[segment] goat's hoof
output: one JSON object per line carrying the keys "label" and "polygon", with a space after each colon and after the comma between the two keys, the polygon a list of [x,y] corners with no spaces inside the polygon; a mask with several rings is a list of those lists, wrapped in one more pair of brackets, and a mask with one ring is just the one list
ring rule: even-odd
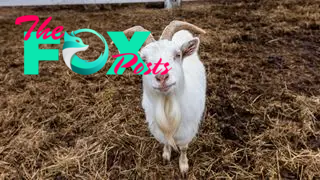
{"label": "goat's hoof", "polygon": [[187,177],[187,174],[189,167],[188,163],[180,163],[179,166],[181,174],[182,177],[185,178]]}
{"label": "goat's hoof", "polygon": [[187,179],[187,173],[186,172],[184,173],[181,172],[181,178],[183,179]]}
{"label": "goat's hoof", "polygon": [[170,161],[171,155],[168,151],[164,151],[162,155],[164,161]]}

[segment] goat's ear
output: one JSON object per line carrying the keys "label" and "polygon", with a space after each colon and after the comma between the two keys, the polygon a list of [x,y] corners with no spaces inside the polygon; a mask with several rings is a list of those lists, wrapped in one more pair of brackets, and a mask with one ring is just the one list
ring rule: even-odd
{"label": "goat's ear", "polygon": [[183,58],[184,58],[191,55],[196,52],[198,51],[199,43],[200,41],[198,37],[196,37],[191,40],[185,43],[181,46],[181,50]]}

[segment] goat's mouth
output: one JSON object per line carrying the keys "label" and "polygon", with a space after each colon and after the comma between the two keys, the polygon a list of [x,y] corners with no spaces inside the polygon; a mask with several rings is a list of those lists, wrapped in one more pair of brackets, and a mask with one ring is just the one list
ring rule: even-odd
{"label": "goat's mouth", "polygon": [[168,92],[170,88],[174,86],[176,84],[174,81],[174,83],[167,85],[162,85],[159,87],[152,87],[155,89],[159,90],[161,92]]}

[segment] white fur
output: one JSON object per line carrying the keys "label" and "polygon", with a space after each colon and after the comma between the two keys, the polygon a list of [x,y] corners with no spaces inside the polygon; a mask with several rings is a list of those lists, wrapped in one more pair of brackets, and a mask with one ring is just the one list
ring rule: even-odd
{"label": "white fur", "polygon": [[168,62],[173,69],[169,71],[169,83],[176,82],[176,86],[168,93],[161,93],[152,88],[157,83],[155,83],[153,74],[143,76],[143,95],[142,106],[143,106],[150,131],[158,141],[164,144],[168,144],[168,142],[158,125],[156,119],[163,121],[167,121],[168,127],[172,122],[168,119],[178,119],[178,127],[173,136],[176,145],[180,146],[189,144],[198,132],[198,128],[204,112],[205,106],[206,81],[205,68],[200,60],[197,52],[185,58],[180,66],[176,61],[172,61],[172,53],[179,48],[183,44],[193,39],[193,35],[184,29],[174,34],[172,41],[162,40],[150,44],[141,50],[141,57],[149,57],[148,61],[155,63],[161,57],[164,62]]}

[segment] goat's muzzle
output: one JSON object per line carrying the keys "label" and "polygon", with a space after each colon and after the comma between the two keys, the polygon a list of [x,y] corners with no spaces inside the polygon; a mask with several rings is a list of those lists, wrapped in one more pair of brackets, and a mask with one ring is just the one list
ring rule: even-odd
{"label": "goat's muzzle", "polygon": [[157,74],[155,77],[156,81],[160,84],[159,85],[158,87],[153,87],[156,89],[162,92],[167,92],[170,88],[176,84],[175,82],[170,84],[168,84],[169,76],[169,74],[161,75],[162,74]]}
{"label": "goat's muzzle", "polygon": [[161,75],[162,74],[157,74],[155,77],[157,81],[161,84],[165,84],[168,79],[169,79],[169,74]]}

